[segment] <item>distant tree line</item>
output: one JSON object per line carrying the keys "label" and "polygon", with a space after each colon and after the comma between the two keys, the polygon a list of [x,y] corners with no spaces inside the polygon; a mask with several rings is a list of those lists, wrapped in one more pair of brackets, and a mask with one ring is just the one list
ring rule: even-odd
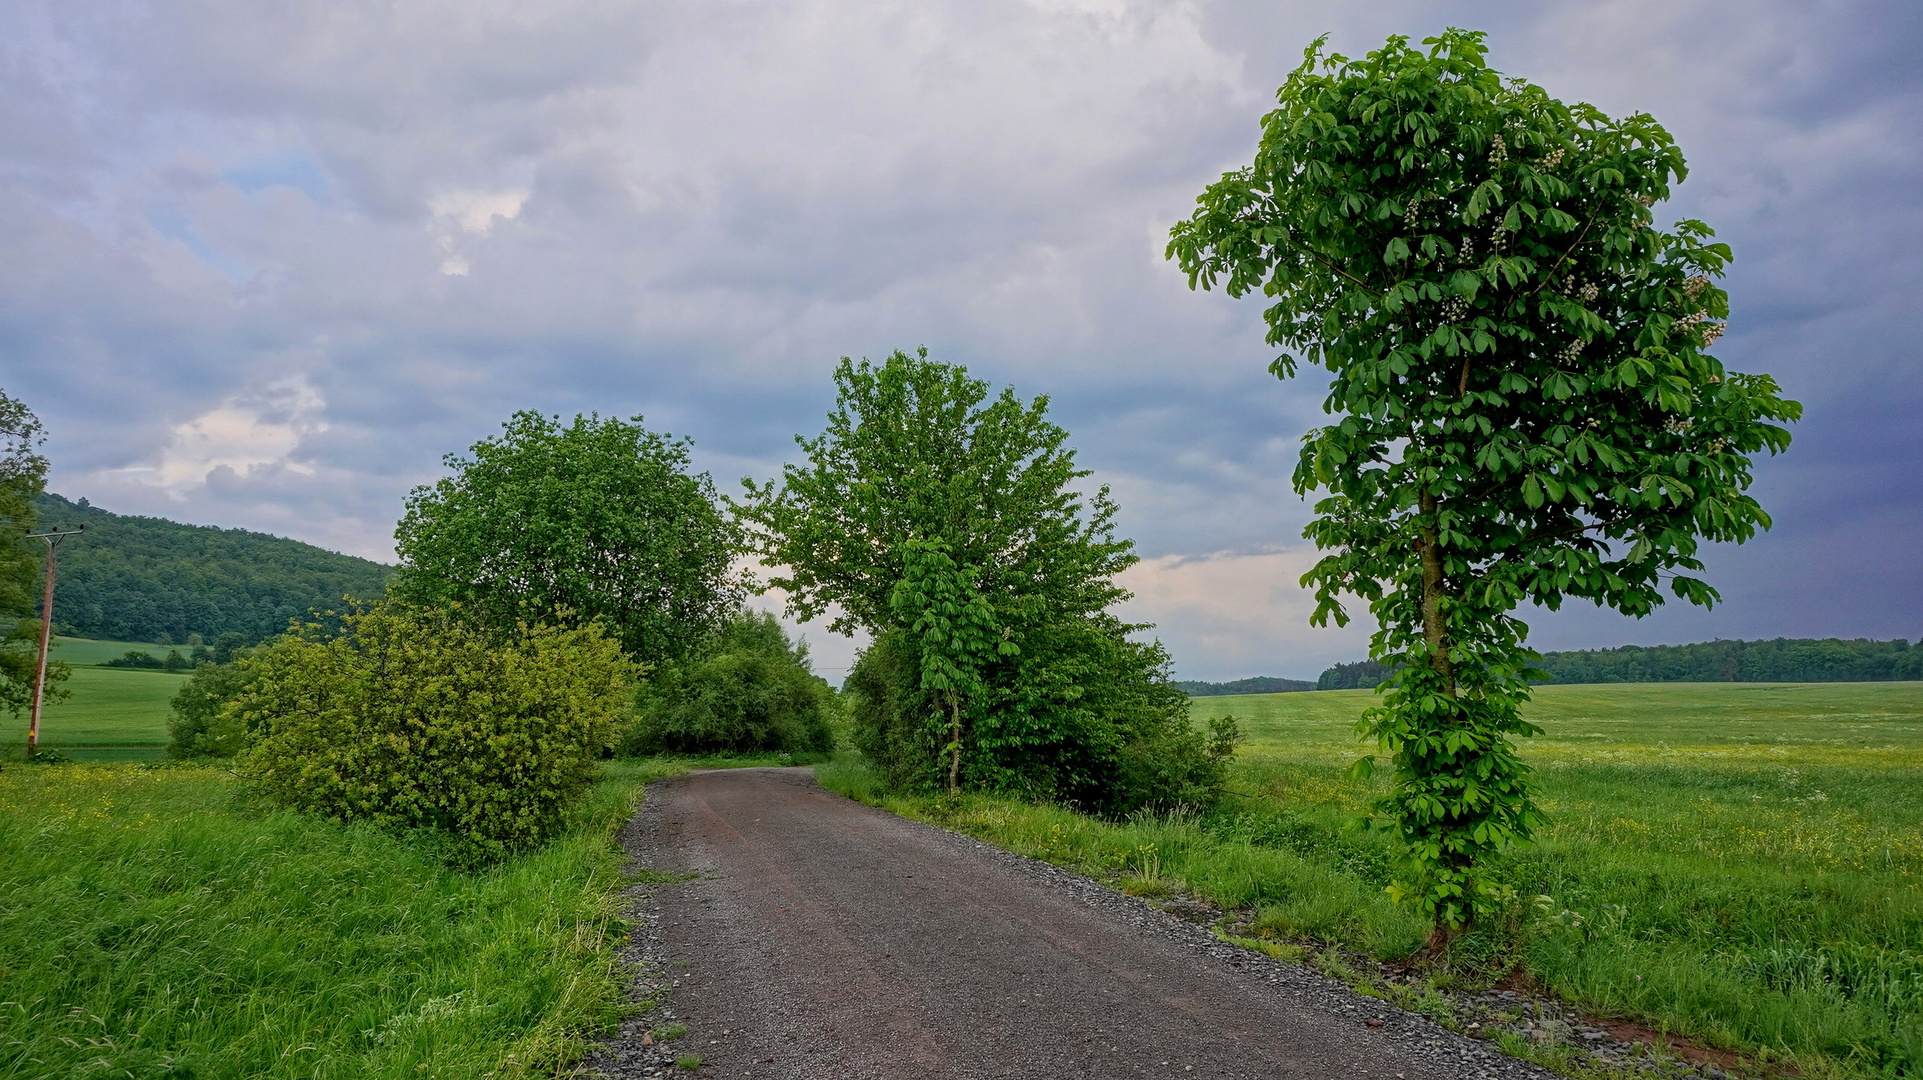
{"label": "distant tree line", "polygon": [[58,633],[79,637],[184,644],[192,634],[210,642],[236,632],[252,643],[279,633],[314,610],[337,606],[344,596],[377,597],[384,592],[393,568],[285,538],[237,529],[187,525],[156,518],[119,515],[47,492],[35,501],[39,521],[87,527],[83,541],[62,546],[55,622]]}
{"label": "distant tree line", "polygon": [[1270,677],[1253,677],[1228,682],[1216,683],[1197,681],[1179,681],[1174,684],[1192,697],[1248,695],[1310,691],[1321,688],[1316,682]]}
{"label": "distant tree line", "polygon": [[[1538,667],[1556,684],[1689,682],[1845,682],[1923,680],[1923,643],[1913,647],[1906,639],[1776,639],[1764,640],[1721,640],[1693,644],[1564,651],[1544,653]],[[1388,677],[1391,670],[1373,660],[1334,665],[1321,673],[1315,689],[1371,689]]]}
{"label": "distant tree line", "polygon": [[1314,687],[1319,690],[1354,689],[1372,689],[1388,677],[1391,669],[1371,659],[1356,662],[1334,665],[1322,672]]}
{"label": "distant tree line", "polygon": [[169,649],[164,658],[144,649],[127,650],[123,655],[103,662],[100,666],[114,668],[161,670],[169,672],[195,671],[202,664],[227,665],[242,654],[249,643],[245,635],[235,632],[223,633],[213,646],[206,645],[199,634],[189,634],[187,640],[188,654],[183,654],[179,648]]}
{"label": "distant tree line", "polygon": [[1547,653],[1540,666],[1558,683],[1671,682],[1837,682],[1923,680],[1923,647],[1913,647],[1904,639],[1882,641],[1867,639],[1779,639],[1750,641],[1722,640],[1688,645],[1618,648]]}
{"label": "distant tree line", "polygon": [[121,656],[103,662],[99,666],[112,668],[158,670],[173,673],[192,671],[199,662],[212,663],[211,659],[200,660],[198,654],[212,654],[204,645],[192,650],[192,655],[183,655],[179,649],[170,649],[164,658],[144,650],[129,650]]}

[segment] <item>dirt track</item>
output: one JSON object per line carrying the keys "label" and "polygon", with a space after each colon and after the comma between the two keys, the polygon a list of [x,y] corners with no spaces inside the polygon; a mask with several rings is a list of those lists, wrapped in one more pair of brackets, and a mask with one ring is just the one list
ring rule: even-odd
{"label": "dirt track", "polygon": [[[895,817],[819,789],[805,768],[702,772],[658,783],[626,839],[639,860],[656,868],[699,875],[655,890],[660,945],[674,986],[669,1008],[689,1029],[672,1050],[701,1055],[701,1076],[778,1078],[1209,1077],[1543,1078],[1550,1075],[1308,972],[1214,940],[1207,931],[1079,878],[932,827]],[[616,1043],[596,1063],[611,1076],[646,1076],[649,1058]]]}

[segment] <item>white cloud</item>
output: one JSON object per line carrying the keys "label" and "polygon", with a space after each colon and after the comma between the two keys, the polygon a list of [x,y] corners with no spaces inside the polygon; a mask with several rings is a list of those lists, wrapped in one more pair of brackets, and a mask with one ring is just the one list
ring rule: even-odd
{"label": "white cloud", "polygon": [[455,230],[483,239],[492,232],[497,221],[511,221],[518,217],[529,195],[526,187],[496,190],[456,190],[437,193],[429,198],[428,205],[438,232],[438,247],[443,257],[440,264],[441,274],[452,276],[467,276],[471,270],[471,260],[455,251],[462,238]]}
{"label": "white cloud", "polygon": [[1172,649],[1181,677],[1214,680],[1263,675],[1312,679],[1329,664],[1366,657],[1369,631],[1366,607],[1350,604],[1350,615],[1362,617],[1345,628],[1314,629],[1308,621],[1315,607],[1312,595],[1298,585],[1301,576],[1320,556],[1311,546],[1292,546],[1252,552],[1220,552],[1197,557],[1171,555],[1143,560],[1122,574],[1119,581],[1136,595],[1121,611],[1130,620],[1157,623],[1157,635]]}
{"label": "white cloud", "polygon": [[[1914,559],[1860,560],[1873,537],[1923,528],[1910,418],[1923,404],[1912,361],[1919,235],[1916,34],[1895,3],[1764,4],[1738,21],[1704,0],[1560,0],[1531,7],[1395,0],[1369,5],[1198,0],[689,0],[265,4],[212,0],[149,8],[21,0],[0,77],[0,107],[21,137],[0,141],[0,374],[49,423],[56,490],[106,487],[130,509],[283,531],[378,554],[407,490],[514,410],[618,412],[697,439],[698,460],[767,477],[822,420],[834,358],[921,345],[1025,393],[1048,393],[1099,479],[1115,479],[1124,529],[1156,557],[1131,576],[1187,675],[1290,674],[1358,654],[1357,640],[1306,632],[1295,549],[1216,556],[1298,536],[1307,510],[1286,484],[1298,435],[1321,419],[1314,373],[1286,386],[1265,377],[1259,300],[1193,293],[1160,255],[1166,228],[1222,170],[1247,162],[1273,89],[1318,32],[1352,56],[1396,33],[1488,25],[1495,65],[1616,112],[1646,107],[1682,138],[1696,168],[1683,197],[1737,247],[1732,364],[1776,373],[1812,407],[1789,459],[1803,469],[1766,501],[1784,527],[1756,546],[1775,583],[1803,573],[1784,535],[1819,519],[1856,586],[1838,585],[1863,633],[1913,633]],[[1744,599],[1731,605],[1728,633],[1797,631]],[[1903,507],[1872,531],[1852,507]],[[1862,461],[1833,448],[1875,441],[1884,448]],[[1842,509],[1809,511],[1811,491]]]}
{"label": "white cloud", "polygon": [[497,220],[514,220],[519,214],[530,193],[525,187],[490,191],[462,190],[442,192],[431,196],[428,202],[430,211],[438,218],[448,219],[465,231],[478,236],[487,236]]}
{"label": "white cloud", "polygon": [[156,464],[116,470],[123,477],[165,489],[174,495],[186,488],[205,485],[212,474],[225,469],[241,477],[271,468],[282,468],[298,474],[313,474],[313,466],[295,455],[305,440],[328,430],[323,398],[304,378],[298,377],[272,384],[255,393],[235,395],[204,414],[171,427],[171,436]]}

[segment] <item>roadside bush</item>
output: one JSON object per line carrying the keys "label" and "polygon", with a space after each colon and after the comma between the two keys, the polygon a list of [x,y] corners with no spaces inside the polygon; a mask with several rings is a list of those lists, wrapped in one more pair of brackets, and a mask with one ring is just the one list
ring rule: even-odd
{"label": "roadside bush", "polygon": [[[1159,645],[1130,641],[1126,625],[1105,616],[1030,628],[1020,635],[1022,652],[997,659],[986,680],[989,689],[970,703],[964,725],[962,768],[967,786],[1052,801],[1106,816],[1212,806],[1217,800],[1238,735],[1233,720],[1218,721],[1207,735],[1191,722],[1187,695],[1169,680],[1166,655]],[[939,789],[945,780],[941,749],[950,737],[934,700],[920,685],[920,663],[910,636],[896,632],[882,635],[860,656],[848,680],[854,743],[876,764],[891,788],[917,793]]]}
{"label": "roadside bush", "polygon": [[583,627],[522,626],[514,635],[492,633],[440,610],[387,605],[345,615],[336,634],[315,628],[283,639],[246,661],[254,677],[226,710],[254,739],[238,760],[256,790],[278,804],[343,820],[364,820],[399,829],[430,829],[447,835],[459,859],[481,863],[534,846],[554,834],[568,805],[591,785],[595,759],[610,746],[629,701],[633,668],[618,646],[593,623]]}
{"label": "roadside bush", "polygon": [[[920,661],[910,633],[898,630],[882,634],[859,654],[844,684],[852,741],[878,772],[884,784],[891,789],[933,790],[939,782],[939,755],[947,740],[935,696],[920,685]],[[972,756],[964,761],[964,771],[976,762]]]}
{"label": "roadside bush", "polygon": [[242,720],[226,711],[226,706],[254,681],[254,668],[243,661],[250,651],[241,649],[230,663],[201,663],[170,702],[168,756],[177,759],[192,759],[209,757],[233,757],[245,748],[248,732]]}
{"label": "roadside bush", "polygon": [[738,753],[763,751],[826,752],[834,747],[833,721],[837,707],[833,690],[811,672],[806,644],[791,642],[772,613],[739,611],[724,622],[719,631],[687,661],[663,666],[637,695],[637,718],[622,739],[623,753]]}

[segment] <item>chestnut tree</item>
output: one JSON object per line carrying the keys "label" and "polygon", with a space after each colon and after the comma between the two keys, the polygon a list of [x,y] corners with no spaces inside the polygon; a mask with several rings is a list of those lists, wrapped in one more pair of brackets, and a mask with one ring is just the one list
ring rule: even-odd
{"label": "chestnut tree", "polygon": [[1443,928],[1460,926],[1505,898],[1487,857],[1528,836],[1539,815],[1512,738],[1536,731],[1521,715],[1534,658],[1517,608],[1582,599],[1639,617],[1673,596],[1708,607],[1719,594],[1696,575],[1702,542],[1745,542],[1770,520],[1748,491],[1755,455],[1784,451],[1800,409],[1768,376],[1730,372],[1710,351],[1725,328],[1729,300],[1716,283],[1732,255],[1699,220],[1657,228],[1651,212],[1685,176],[1684,156],[1650,115],[1615,118],[1490,69],[1480,33],[1451,30],[1417,48],[1398,36],[1359,60],[1326,53],[1319,39],[1278,92],[1278,107],[1265,116],[1254,161],[1206,188],[1192,217],[1175,226],[1168,251],[1196,287],[1265,296],[1268,342],[1290,349],[1270,366],[1278,378],[1294,376],[1299,355],[1329,372],[1328,425],[1307,433],[1293,480],[1298,493],[1324,492],[1305,534],[1327,553],[1302,580],[1317,591],[1316,624],[1345,623],[1344,595],[1365,600],[1378,622],[1370,656],[1395,671],[1360,725],[1394,761],[1394,785],[1378,808],[1405,840],[1411,864],[1395,889]]}

